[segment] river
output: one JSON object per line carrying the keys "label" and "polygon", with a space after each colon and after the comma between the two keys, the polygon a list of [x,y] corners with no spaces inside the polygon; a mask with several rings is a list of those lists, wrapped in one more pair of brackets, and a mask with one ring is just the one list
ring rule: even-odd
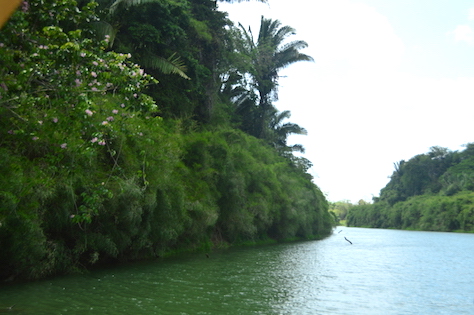
{"label": "river", "polygon": [[232,249],[212,252],[208,257],[203,254],[188,255],[145,263],[137,263],[119,267],[93,271],[83,275],[75,275],[28,283],[0,287],[0,311],[12,314],[372,314],[474,314],[474,234],[408,231],[338,227],[332,236],[320,241],[311,241]]}

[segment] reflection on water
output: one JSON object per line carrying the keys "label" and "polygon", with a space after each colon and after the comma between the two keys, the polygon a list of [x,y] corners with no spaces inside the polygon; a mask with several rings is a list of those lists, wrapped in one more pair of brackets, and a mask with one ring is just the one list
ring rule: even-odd
{"label": "reflection on water", "polygon": [[[208,258],[204,255],[193,255],[148,263],[142,263],[92,272],[86,275],[62,277],[51,280],[0,288],[0,311],[6,311],[7,306],[16,305],[7,313],[14,314],[203,314],[474,314],[474,271],[472,265],[474,261],[474,234],[464,234],[348,228],[339,227],[333,236],[321,241],[302,242],[251,248],[243,248],[214,252]],[[353,245],[344,240],[344,236],[352,241]]]}

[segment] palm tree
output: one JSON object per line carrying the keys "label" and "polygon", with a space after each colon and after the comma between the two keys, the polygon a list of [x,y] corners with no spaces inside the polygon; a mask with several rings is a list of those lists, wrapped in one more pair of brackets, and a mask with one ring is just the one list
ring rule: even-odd
{"label": "palm tree", "polygon": [[302,128],[297,124],[288,122],[283,124],[284,119],[290,118],[291,114],[290,111],[287,110],[282,112],[275,114],[270,121],[269,129],[272,133],[272,137],[271,139],[273,146],[283,153],[291,151],[295,151],[299,152],[304,153],[305,149],[301,144],[297,144],[288,146],[287,141],[288,136],[292,134],[307,135],[306,129]]}
{"label": "palm tree", "polygon": [[253,88],[258,91],[259,99],[259,111],[257,125],[259,138],[266,138],[266,126],[268,126],[269,121],[276,112],[272,102],[278,99],[277,90],[278,85],[279,71],[294,63],[301,61],[313,61],[313,58],[299,51],[308,46],[306,42],[301,40],[286,42],[288,37],[295,34],[295,30],[289,26],[281,26],[281,22],[277,20],[266,19],[262,16],[258,38],[255,42],[251,29],[246,30],[241,24],[239,24],[242,31],[243,41],[243,53],[251,57],[252,63],[249,73],[253,80]]}

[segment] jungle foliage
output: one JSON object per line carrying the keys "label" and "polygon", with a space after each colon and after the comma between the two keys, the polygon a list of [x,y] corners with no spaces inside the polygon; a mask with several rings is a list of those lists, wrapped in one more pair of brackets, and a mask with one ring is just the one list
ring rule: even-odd
{"label": "jungle foliage", "polygon": [[[130,1],[101,3],[67,0],[33,0],[24,3],[0,32],[0,278],[21,278],[34,279],[81,270],[93,265],[163,256],[172,251],[203,250],[251,241],[319,238],[330,234],[334,219],[329,213],[326,199],[307,172],[311,162],[291,153],[302,148],[286,146],[286,137],[292,133],[304,133],[304,128],[282,121],[289,117],[289,112],[278,113],[265,95],[265,111],[260,107],[257,78],[248,67],[248,57],[237,48],[248,42],[245,34],[227,20],[225,13],[217,10],[215,0],[195,0]],[[270,72],[270,87],[277,88],[276,66]],[[250,127],[258,122],[261,133],[253,134]],[[280,43],[267,47],[268,51],[279,52]],[[273,25],[276,32],[281,25],[263,19],[265,25]]]}
{"label": "jungle foliage", "polygon": [[395,164],[395,169],[388,184],[380,191],[380,197],[374,199],[374,204],[359,205],[351,208],[347,216],[347,225],[352,226],[443,231],[474,231],[474,144],[469,143],[463,151],[451,151],[445,148],[437,147],[432,147],[430,152],[416,156],[407,161],[403,160]]}

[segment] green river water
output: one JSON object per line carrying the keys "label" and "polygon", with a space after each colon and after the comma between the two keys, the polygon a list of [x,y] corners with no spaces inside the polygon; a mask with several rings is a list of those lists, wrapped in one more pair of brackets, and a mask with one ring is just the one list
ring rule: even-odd
{"label": "green river water", "polygon": [[[323,240],[240,248],[211,252],[208,257],[204,254],[195,254],[92,271],[86,274],[67,276],[24,284],[6,285],[0,287],[0,312],[12,314],[474,314],[474,235],[466,234],[364,229],[339,227],[331,237]],[[345,237],[353,243],[346,242]]]}

